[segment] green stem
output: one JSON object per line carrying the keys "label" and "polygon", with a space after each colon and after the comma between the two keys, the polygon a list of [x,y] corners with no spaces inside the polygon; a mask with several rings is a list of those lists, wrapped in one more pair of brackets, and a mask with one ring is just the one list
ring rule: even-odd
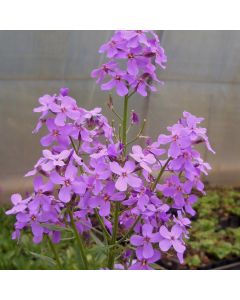
{"label": "green stem", "polygon": [[[80,148],[80,143],[79,141],[78,150],[71,136],[69,136],[71,143],[72,146],[77,156]],[[79,166],[79,168],[82,174],[84,171],[82,166],[81,166]]]}
{"label": "green stem", "polygon": [[121,117],[114,109],[113,107],[112,109],[111,109],[114,115],[122,122],[123,121]]}
{"label": "green stem", "polygon": [[[109,252],[108,262],[108,266],[109,270],[114,268],[115,254],[115,248],[117,237],[118,226],[120,209],[120,203],[116,202],[114,213],[114,220],[112,236],[111,244],[113,247]],[[127,133],[128,113],[128,101],[131,96],[136,92],[134,91],[131,93],[126,95],[124,99],[123,117],[122,120],[122,142],[124,146],[124,150],[123,154],[124,158],[126,156],[127,140]]]}
{"label": "green stem", "polygon": [[59,270],[63,269],[62,266],[60,259],[56,250],[55,246],[52,241],[50,237],[47,235],[47,239],[52,252],[53,252],[56,262],[57,265]]}
{"label": "green stem", "polygon": [[129,97],[127,94],[124,99],[124,105],[123,114],[122,131],[122,141],[124,145],[124,155],[126,154],[126,150],[127,136],[127,128],[128,112],[128,101]]}
{"label": "green stem", "polygon": [[152,190],[154,191],[163,174],[168,164],[172,158],[170,156],[161,169],[156,179],[156,180],[152,186]]}
{"label": "green stem", "polygon": [[69,138],[71,142],[73,148],[76,154],[78,155],[78,151],[76,146],[71,136],[69,136]]}
{"label": "green stem", "polygon": [[[118,202],[116,202],[114,216],[114,220],[112,236],[111,245],[115,245],[117,238],[118,224],[118,220],[120,207],[120,203]],[[108,263],[108,267],[110,270],[113,269],[114,265],[115,258],[114,255],[114,246],[113,248],[109,253]]]}
{"label": "green stem", "polygon": [[71,225],[75,235],[77,243],[78,244],[81,256],[84,266],[84,267],[87,271],[88,268],[88,264],[86,256],[83,242],[81,237],[77,229],[74,219],[73,214],[71,210],[69,210],[69,214]]}
{"label": "green stem", "polygon": [[98,221],[102,229],[104,235],[107,241],[110,241],[111,240],[111,236],[107,230],[103,221],[97,210],[98,209],[94,209],[95,214]]}
{"label": "green stem", "polygon": [[118,243],[120,243],[127,239],[133,232],[135,227],[141,219],[141,215],[140,217],[139,215],[133,224],[124,236],[119,240],[118,239]]}
{"label": "green stem", "polygon": [[136,141],[141,135],[145,127],[146,123],[146,119],[144,119],[141,127],[140,130],[135,138],[127,143],[127,146],[132,143]]}

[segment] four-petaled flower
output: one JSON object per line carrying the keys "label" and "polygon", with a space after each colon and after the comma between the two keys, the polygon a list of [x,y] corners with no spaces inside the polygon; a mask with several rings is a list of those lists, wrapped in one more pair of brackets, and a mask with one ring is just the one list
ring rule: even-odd
{"label": "four-petaled flower", "polygon": [[159,246],[161,250],[165,252],[169,250],[172,246],[174,248],[176,252],[181,253],[183,253],[184,252],[186,248],[183,244],[182,240],[180,239],[182,234],[182,230],[180,226],[178,225],[174,225],[170,231],[165,227],[167,226],[162,225],[160,228],[160,233],[162,237],[162,239],[159,243]]}
{"label": "four-petaled flower", "polygon": [[57,166],[63,167],[65,164],[64,160],[68,158],[70,154],[70,150],[64,150],[60,153],[58,154],[54,154],[49,150],[43,150],[43,155],[45,159],[43,163],[41,163],[42,170],[47,171],[51,171]]}
{"label": "four-petaled flower", "polygon": [[142,150],[141,146],[136,145],[132,147],[132,153],[130,153],[130,156],[140,164],[140,166],[148,172],[151,173],[152,171],[150,167],[148,166],[153,164],[157,161],[156,160],[153,154],[144,154]]}
{"label": "four-petaled flower", "polygon": [[127,161],[124,166],[125,167],[121,167],[117,162],[112,162],[110,163],[110,167],[111,171],[119,176],[117,180],[115,185],[118,190],[121,191],[126,191],[129,184],[132,188],[140,187],[141,183],[142,183],[141,179],[136,176],[136,174],[133,174],[133,173],[135,169],[135,163],[131,161]]}
{"label": "four-petaled flower", "polygon": [[70,201],[71,199],[72,193],[73,191],[78,194],[84,194],[86,187],[85,183],[76,180],[78,169],[74,166],[70,163],[66,169],[65,174],[63,174],[63,176],[59,175],[56,171],[52,173],[51,172],[50,179],[54,184],[58,184],[62,186],[61,187],[58,195],[60,200],[66,203]]}
{"label": "four-petaled flower", "polygon": [[110,90],[116,87],[117,94],[120,96],[124,96],[128,94],[128,89],[126,83],[126,76],[125,72],[118,70],[120,71],[114,72],[112,72],[111,75],[112,79],[108,82],[101,85],[102,90]]}
{"label": "four-petaled flower", "polygon": [[108,183],[104,189],[99,195],[95,196],[90,199],[90,207],[94,208],[99,207],[99,214],[102,216],[109,216],[110,212],[111,205],[111,201],[120,201],[124,200],[125,196],[125,193],[121,192],[116,192],[114,183],[110,182]]}
{"label": "four-petaled flower", "polygon": [[160,260],[161,256],[159,251],[155,250],[154,249],[153,255],[149,258],[144,258],[143,253],[140,248],[137,248],[136,253],[137,258],[137,262],[136,262],[128,269],[133,270],[154,270],[154,268],[149,265],[152,264]]}
{"label": "four-petaled flower", "polygon": [[152,243],[156,243],[159,242],[160,238],[160,236],[159,232],[153,233],[153,226],[149,224],[144,224],[142,227],[142,236],[138,235],[132,235],[132,237],[130,239],[131,244],[138,247],[142,246],[142,253],[143,257],[147,259],[152,257],[154,254],[154,250],[152,246]]}

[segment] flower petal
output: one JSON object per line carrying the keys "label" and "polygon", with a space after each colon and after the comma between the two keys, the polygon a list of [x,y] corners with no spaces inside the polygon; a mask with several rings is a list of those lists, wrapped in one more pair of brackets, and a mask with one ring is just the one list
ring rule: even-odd
{"label": "flower petal", "polygon": [[171,241],[167,239],[164,239],[160,241],[159,244],[160,249],[165,252],[166,251],[168,251],[172,245]]}
{"label": "flower petal", "polygon": [[170,239],[171,238],[171,234],[170,233],[166,227],[162,225],[160,228],[160,233],[162,237],[166,239]]}
{"label": "flower petal", "polygon": [[70,201],[71,197],[71,187],[69,186],[65,187],[67,186],[64,186],[60,189],[59,194],[59,199],[64,202],[66,203]]}
{"label": "flower petal", "polygon": [[182,241],[177,240],[174,240],[173,239],[172,244],[176,252],[181,253],[183,253],[184,252],[186,248],[181,242]]}
{"label": "flower petal", "polygon": [[142,236],[136,235],[132,235],[134,236],[131,236],[130,240],[131,244],[135,246],[139,246],[143,245],[144,239]]}
{"label": "flower petal", "polygon": [[120,175],[121,175],[123,171],[119,164],[116,162],[111,162],[110,164],[109,162],[110,168],[110,170],[114,173]]}
{"label": "flower petal", "polygon": [[145,242],[143,246],[143,257],[147,259],[152,257],[154,255],[154,251],[151,243],[149,242]]}
{"label": "flower petal", "polygon": [[127,183],[132,187],[134,188],[136,187],[140,187],[142,183],[141,179],[134,175],[130,174],[125,178],[127,179]]}
{"label": "flower petal", "polygon": [[142,227],[142,232],[143,236],[146,236],[144,237],[148,236],[148,237],[152,234],[153,228],[154,227],[150,224],[144,224]]}
{"label": "flower petal", "polygon": [[120,191],[126,191],[127,189],[127,178],[125,177],[120,176],[117,180],[115,185],[116,189],[118,189]]}

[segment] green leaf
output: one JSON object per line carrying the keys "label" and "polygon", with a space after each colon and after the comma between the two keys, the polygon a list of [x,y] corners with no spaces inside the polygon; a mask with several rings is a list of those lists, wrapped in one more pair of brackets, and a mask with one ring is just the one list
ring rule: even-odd
{"label": "green leaf", "polygon": [[59,231],[64,232],[69,231],[67,232],[72,232],[72,229],[70,228],[60,226],[51,224],[43,223],[41,223],[41,226],[48,229],[55,231]]}
{"label": "green leaf", "polygon": [[90,235],[94,241],[97,245],[104,246],[104,244],[94,233],[90,231]]}
{"label": "green leaf", "polygon": [[191,267],[199,267],[201,265],[201,261],[200,257],[196,254],[192,256],[187,256],[185,260],[186,264],[187,264]]}
{"label": "green leaf", "polygon": [[211,249],[213,253],[217,256],[217,258],[221,259],[225,258],[232,252],[232,248],[233,248],[231,244],[227,242],[222,241],[220,242]]}
{"label": "green leaf", "polygon": [[55,260],[50,257],[37,253],[30,251],[28,251],[28,253],[39,259],[41,259],[43,261],[55,266],[56,264]]}

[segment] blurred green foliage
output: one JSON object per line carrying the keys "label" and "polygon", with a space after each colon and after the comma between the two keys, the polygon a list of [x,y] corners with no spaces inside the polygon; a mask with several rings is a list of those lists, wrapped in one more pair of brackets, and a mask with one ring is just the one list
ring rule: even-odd
{"label": "blurred green foliage", "polygon": [[206,196],[202,197],[195,206],[197,213],[197,217],[192,223],[192,227],[190,230],[190,239],[187,241],[188,247],[185,263],[188,268],[196,268],[216,262],[220,260],[225,260],[240,257],[240,193],[238,190],[226,189],[213,189],[208,191]]}
{"label": "blurred green foliage", "polygon": [[[13,231],[14,221],[14,216],[5,216],[5,211],[2,207],[0,210],[0,222],[1,226],[0,235],[0,269],[8,269],[12,270],[16,269],[27,270],[41,270],[58,269],[55,260],[55,258],[51,250],[50,246],[45,236],[41,244],[37,245],[32,242],[31,234],[23,234],[18,242],[11,239],[11,232]],[[61,232],[62,236],[61,243],[55,245],[55,247],[59,256],[63,269],[73,269],[77,270],[83,268],[83,266],[79,251],[72,234],[71,230],[67,230],[66,232]],[[100,240],[91,232],[92,237],[95,241],[95,245],[88,250],[87,255],[89,263],[91,269],[98,269],[103,265],[103,261],[106,261],[108,250]]]}
{"label": "blurred green foliage", "polygon": [[[51,251],[48,243],[46,239],[39,245],[35,245],[32,241],[31,234],[23,234],[19,242],[11,239],[11,232],[13,228],[14,221],[14,217],[10,216],[6,216],[3,209],[0,209],[0,222],[1,226],[0,235],[0,269],[11,269],[32,270],[57,269],[54,258]],[[65,262],[64,269],[78,269],[78,265],[76,263],[75,254],[76,256],[75,246],[72,240],[65,239],[60,245],[56,245],[61,261]]]}

